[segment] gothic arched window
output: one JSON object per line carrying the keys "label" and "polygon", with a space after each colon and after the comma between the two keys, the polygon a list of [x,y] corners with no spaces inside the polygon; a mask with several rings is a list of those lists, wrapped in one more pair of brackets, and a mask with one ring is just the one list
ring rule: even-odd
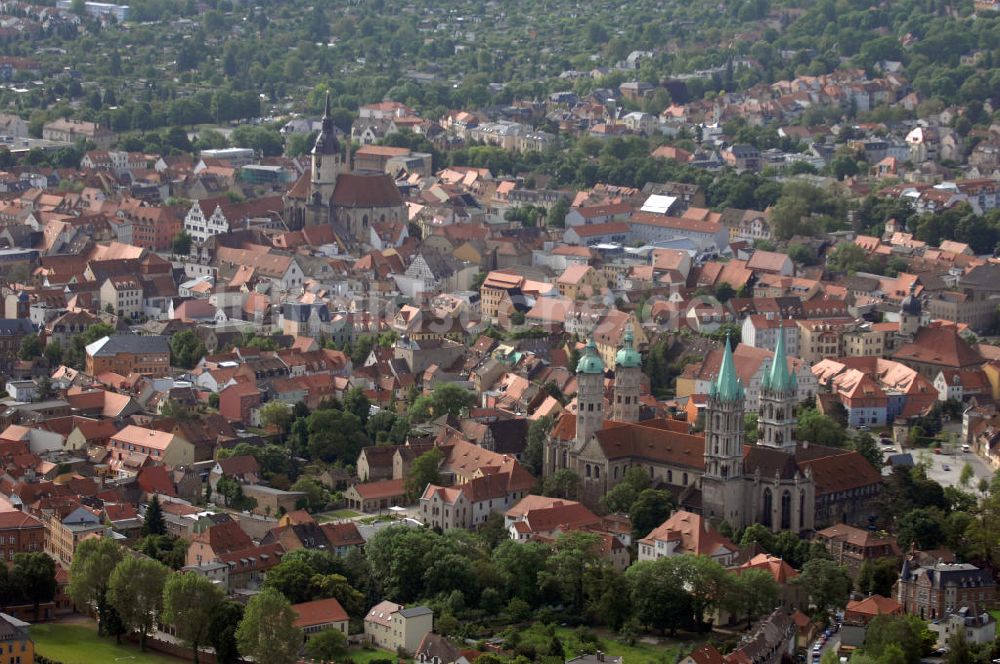
{"label": "gothic arched window", "polygon": [[791,526],[791,495],[789,491],[785,490],[782,495],[781,502],[781,530],[789,530]]}
{"label": "gothic arched window", "polygon": [[773,497],[770,488],[765,488],[763,495],[763,505],[761,519],[761,524],[768,528],[772,528],[772,522]]}

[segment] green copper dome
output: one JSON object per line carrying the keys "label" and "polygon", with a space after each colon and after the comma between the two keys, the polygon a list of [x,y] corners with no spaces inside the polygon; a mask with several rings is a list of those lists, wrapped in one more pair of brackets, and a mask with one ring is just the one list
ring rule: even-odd
{"label": "green copper dome", "polygon": [[737,401],[744,399],[744,389],[741,381],[737,375],[731,346],[727,337],[720,370],[716,380],[710,387],[710,396],[725,401]]}
{"label": "green copper dome", "polygon": [[603,374],[605,369],[604,364],[600,356],[598,355],[594,341],[591,339],[586,346],[584,352],[579,361],[576,368],[576,373],[591,374]]}
{"label": "green copper dome", "polygon": [[626,330],[623,341],[623,347],[616,353],[615,364],[623,368],[641,368],[642,360],[640,353],[634,349],[634,337],[631,325],[629,325]]}
{"label": "green copper dome", "polygon": [[778,338],[772,363],[770,369],[764,376],[763,383],[763,388],[781,392],[797,390],[797,380],[795,374],[789,371],[785,343],[784,327],[779,327]]}

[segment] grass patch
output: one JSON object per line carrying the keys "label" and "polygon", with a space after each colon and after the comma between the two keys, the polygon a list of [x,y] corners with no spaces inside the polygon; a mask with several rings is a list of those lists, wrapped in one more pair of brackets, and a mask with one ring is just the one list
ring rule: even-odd
{"label": "grass patch", "polygon": [[[693,644],[689,645],[676,641],[661,640],[662,646],[638,641],[632,646],[601,631],[597,631],[600,644],[599,647],[606,655],[623,657],[624,664],[659,664],[663,662],[677,662],[681,654],[686,654],[693,648]],[[582,642],[578,630],[567,627],[556,627],[556,634],[562,643],[567,658],[575,657],[582,652],[594,650],[589,644]]]}
{"label": "grass patch", "polygon": [[[374,660],[383,660],[387,659],[395,661],[399,658],[395,653],[385,650],[370,648],[353,647],[349,649],[346,657],[358,664],[367,664]],[[400,659],[401,662],[412,662],[413,660]]]}
{"label": "grass patch", "polygon": [[317,515],[317,521],[321,523],[341,519],[352,519],[362,516],[362,513],[348,509],[340,509]]}
{"label": "grass patch", "polygon": [[136,645],[125,643],[117,645],[113,639],[98,638],[95,625],[42,623],[34,625],[29,630],[34,641],[36,653],[65,664],[92,664],[96,662],[113,662],[117,660],[126,661],[135,664],[176,664],[182,660],[155,652],[141,653]]}

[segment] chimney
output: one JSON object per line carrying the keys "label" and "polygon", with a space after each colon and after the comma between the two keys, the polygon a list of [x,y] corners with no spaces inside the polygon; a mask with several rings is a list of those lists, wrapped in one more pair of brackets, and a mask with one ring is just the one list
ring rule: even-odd
{"label": "chimney", "polygon": [[605,657],[603,652],[599,650],[596,653],[596,657],[598,662],[603,662],[605,661]]}

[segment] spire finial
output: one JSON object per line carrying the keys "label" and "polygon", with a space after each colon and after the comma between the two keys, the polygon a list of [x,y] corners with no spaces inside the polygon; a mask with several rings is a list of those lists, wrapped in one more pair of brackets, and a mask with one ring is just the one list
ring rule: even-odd
{"label": "spire finial", "polygon": [[331,113],[331,92],[327,89],[325,100],[324,118],[330,117]]}

